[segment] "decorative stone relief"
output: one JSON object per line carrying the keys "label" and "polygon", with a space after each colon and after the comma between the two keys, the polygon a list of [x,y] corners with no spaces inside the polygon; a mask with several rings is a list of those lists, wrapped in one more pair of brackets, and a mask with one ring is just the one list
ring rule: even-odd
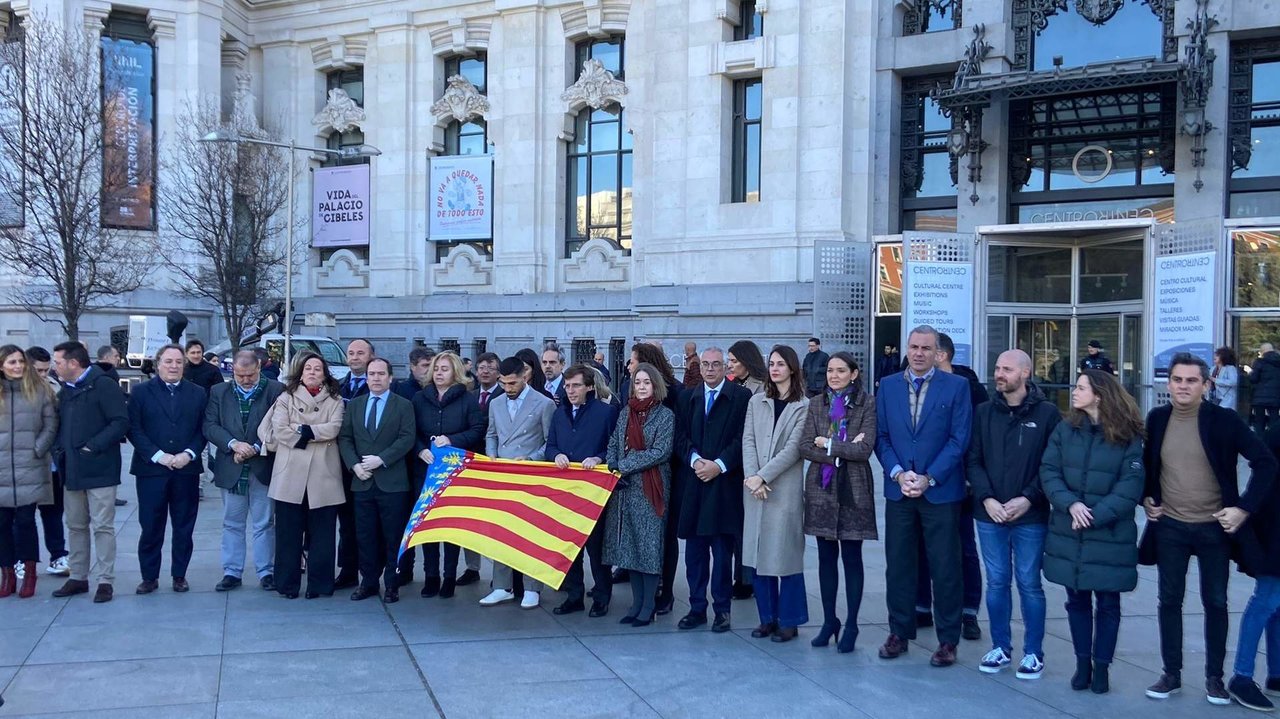
{"label": "decorative stone relief", "polygon": [[763,70],[775,66],[775,38],[769,34],[761,37],[741,41],[721,42],[713,46],[710,73],[723,75],[732,79],[758,77]]}
{"label": "decorative stone relief", "polygon": [[455,55],[468,55],[488,49],[491,30],[491,22],[479,22],[456,17],[450,19],[447,23],[432,27],[429,31],[434,55],[438,56]]}
{"label": "decorative stone relief", "polygon": [[341,88],[336,88],[328,90],[328,100],[325,106],[313,119],[313,123],[319,130],[321,134],[327,135],[331,131],[339,133],[344,133],[354,128],[364,129],[364,123],[366,119],[365,111]]}
{"label": "decorative stone relief", "polygon": [[631,262],[630,257],[607,241],[597,238],[588,241],[563,264],[564,280],[566,284],[608,284],[628,282]]}
{"label": "decorative stone relief", "polygon": [[445,122],[453,120],[464,123],[480,117],[487,117],[490,110],[489,98],[479,92],[468,79],[461,75],[455,75],[448,78],[446,88],[442,96],[431,107],[431,111],[438,121]]}
{"label": "decorative stone relief", "polygon": [[233,126],[241,133],[255,136],[260,134],[260,127],[258,123],[256,112],[256,101],[251,88],[252,74],[243,70],[236,73],[236,87],[233,104],[232,115]]}
{"label": "decorative stone relief", "polygon": [[357,289],[367,289],[369,285],[369,269],[366,263],[350,250],[342,249],[337,251],[315,271],[315,286],[318,291],[335,291]]}
{"label": "decorative stone relief", "polygon": [[577,40],[586,37],[606,37],[612,34],[621,34],[625,32],[631,3],[627,0],[581,0],[580,4],[572,5],[561,10],[561,15],[566,37],[571,40]]}
{"label": "decorative stone relief", "polygon": [[492,262],[486,259],[474,248],[468,245],[457,245],[432,269],[433,285],[438,288],[485,287],[491,285],[492,271]]}
{"label": "decorative stone relief", "polygon": [[365,65],[367,46],[367,41],[363,39],[335,36],[312,45],[313,62],[317,71],[326,73],[333,70],[344,70]]}
{"label": "decorative stone relief", "polygon": [[569,111],[574,113],[586,107],[600,109],[623,105],[623,99],[628,92],[628,88],[624,82],[616,79],[598,59],[588,59],[583,64],[583,70],[578,80],[566,89],[561,95],[561,99],[568,103]]}

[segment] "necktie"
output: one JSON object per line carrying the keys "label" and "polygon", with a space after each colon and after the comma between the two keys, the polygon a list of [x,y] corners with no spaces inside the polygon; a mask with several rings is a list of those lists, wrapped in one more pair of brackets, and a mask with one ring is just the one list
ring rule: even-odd
{"label": "necktie", "polygon": [[705,410],[705,414],[709,415],[716,398],[717,392],[716,390],[709,390],[707,394],[707,398]]}
{"label": "necktie", "polygon": [[481,389],[479,396],[479,405],[482,410],[486,410],[490,395],[489,391]]}
{"label": "necktie", "polygon": [[353,397],[358,392],[364,379],[356,377],[352,377],[350,384],[350,393]]}
{"label": "necktie", "polygon": [[580,408],[577,406],[573,406],[572,409],[572,419],[576,422],[577,415]]}
{"label": "necktie", "polygon": [[919,395],[925,380],[920,377],[916,377],[912,379],[914,388],[916,394]]}
{"label": "necktie", "polygon": [[366,428],[371,435],[375,433],[377,425],[377,416],[379,397],[373,396],[370,401],[369,409],[366,420]]}

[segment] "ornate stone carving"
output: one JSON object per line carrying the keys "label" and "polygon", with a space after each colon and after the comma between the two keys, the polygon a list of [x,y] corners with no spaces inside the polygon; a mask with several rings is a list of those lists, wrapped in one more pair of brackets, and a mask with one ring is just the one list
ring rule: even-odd
{"label": "ornate stone carving", "polygon": [[431,26],[429,30],[433,51],[436,56],[459,55],[468,55],[472,53],[487,50],[491,31],[492,22],[481,22],[460,18],[451,18],[447,23]]}
{"label": "ornate stone carving", "polygon": [[455,75],[448,78],[446,88],[443,94],[431,107],[431,113],[437,118],[444,121],[453,120],[464,123],[479,117],[486,117],[491,109],[488,98],[479,92],[475,86],[463,75]]}
{"label": "ornate stone carving", "polygon": [[328,91],[328,100],[325,106],[313,119],[313,123],[324,135],[329,130],[340,133],[344,133],[354,128],[364,129],[364,123],[366,119],[365,111],[341,88],[336,88]]}
{"label": "ornate stone carving", "polygon": [[962,26],[963,18],[962,0],[899,0],[899,4],[903,5],[905,9],[903,18],[902,35],[907,36],[929,32],[931,28],[930,21],[935,15],[939,20],[946,19],[947,14],[951,15],[949,24],[952,29],[958,29]]}
{"label": "ornate stone carving", "polygon": [[1124,4],[1124,0],[1075,0],[1075,8],[1077,13],[1095,25],[1103,25],[1114,16]]}
{"label": "ornate stone carving", "polygon": [[580,3],[566,5],[561,11],[561,18],[567,39],[576,41],[586,37],[605,37],[611,34],[625,34],[631,4],[630,0],[580,0]]}
{"label": "ornate stone carving", "polygon": [[236,88],[233,101],[232,118],[233,125],[241,134],[256,135],[260,130],[256,113],[256,99],[251,91],[252,74],[246,71],[236,72]]}
{"label": "ornate stone carving", "polygon": [[566,284],[608,284],[626,282],[629,278],[630,260],[622,250],[613,246],[608,240],[593,238],[585,243],[564,265],[564,280]]}
{"label": "ornate stone carving", "polygon": [[578,80],[562,93],[561,99],[568,103],[572,112],[585,107],[599,109],[623,105],[623,99],[629,90],[624,82],[616,79],[612,73],[608,71],[600,61],[595,59],[587,59],[583,65],[583,70]]}
{"label": "ornate stone carving", "polygon": [[342,249],[337,251],[315,271],[315,286],[318,291],[336,291],[356,289],[367,289],[369,285],[369,270],[366,262],[349,249]]}
{"label": "ornate stone carving", "polygon": [[473,246],[461,244],[452,248],[446,256],[432,270],[434,287],[442,288],[483,287],[491,285],[492,271],[492,262],[485,259]]}

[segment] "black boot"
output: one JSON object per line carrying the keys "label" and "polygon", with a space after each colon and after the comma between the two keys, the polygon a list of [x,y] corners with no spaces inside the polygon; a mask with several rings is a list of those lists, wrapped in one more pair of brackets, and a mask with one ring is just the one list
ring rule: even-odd
{"label": "black boot", "polygon": [[839,620],[833,618],[825,621],[820,631],[811,641],[811,646],[816,647],[824,647],[828,645],[831,640],[839,634],[841,624]]}
{"label": "black boot", "polygon": [[1090,688],[1093,681],[1093,665],[1090,657],[1083,657],[1077,656],[1077,669],[1075,674],[1071,680],[1071,688],[1078,691]]}
{"label": "black boot", "polygon": [[1092,692],[1096,694],[1104,694],[1109,692],[1109,663],[1098,663],[1093,664]]}

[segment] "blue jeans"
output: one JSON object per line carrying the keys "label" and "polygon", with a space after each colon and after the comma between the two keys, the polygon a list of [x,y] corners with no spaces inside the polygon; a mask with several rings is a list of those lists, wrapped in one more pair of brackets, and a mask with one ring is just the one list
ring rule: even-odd
{"label": "blue jeans", "polygon": [[780,627],[798,627],[807,623],[809,619],[806,593],[803,573],[780,577],[754,574],[753,582],[754,592],[761,624],[775,623]]}
{"label": "blue jeans", "polygon": [[1267,647],[1268,678],[1280,676],[1280,577],[1260,576],[1256,579],[1255,589],[1241,618],[1234,670],[1235,675],[1252,679],[1259,643],[1265,631]]}
{"label": "blue jeans", "polygon": [[268,486],[250,477],[248,496],[235,495],[228,490],[222,490],[224,509],[221,555],[224,575],[242,578],[245,560],[248,524],[252,520],[253,556],[255,563],[256,575],[259,579],[274,574],[275,544],[275,528],[273,512],[273,501],[268,496]]}
{"label": "blue jeans", "polygon": [[1047,532],[1047,524],[1035,523],[1011,526],[979,521],[976,524],[986,576],[987,605],[993,647],[1001,648],[1012,654],[1013,649],[1011,629],[1012,609],[1011,586],[1016,580],[1025,628],[1024,653],[1033,654],[1042,659],[1047,606],[1041,580],[1041,569]]}

